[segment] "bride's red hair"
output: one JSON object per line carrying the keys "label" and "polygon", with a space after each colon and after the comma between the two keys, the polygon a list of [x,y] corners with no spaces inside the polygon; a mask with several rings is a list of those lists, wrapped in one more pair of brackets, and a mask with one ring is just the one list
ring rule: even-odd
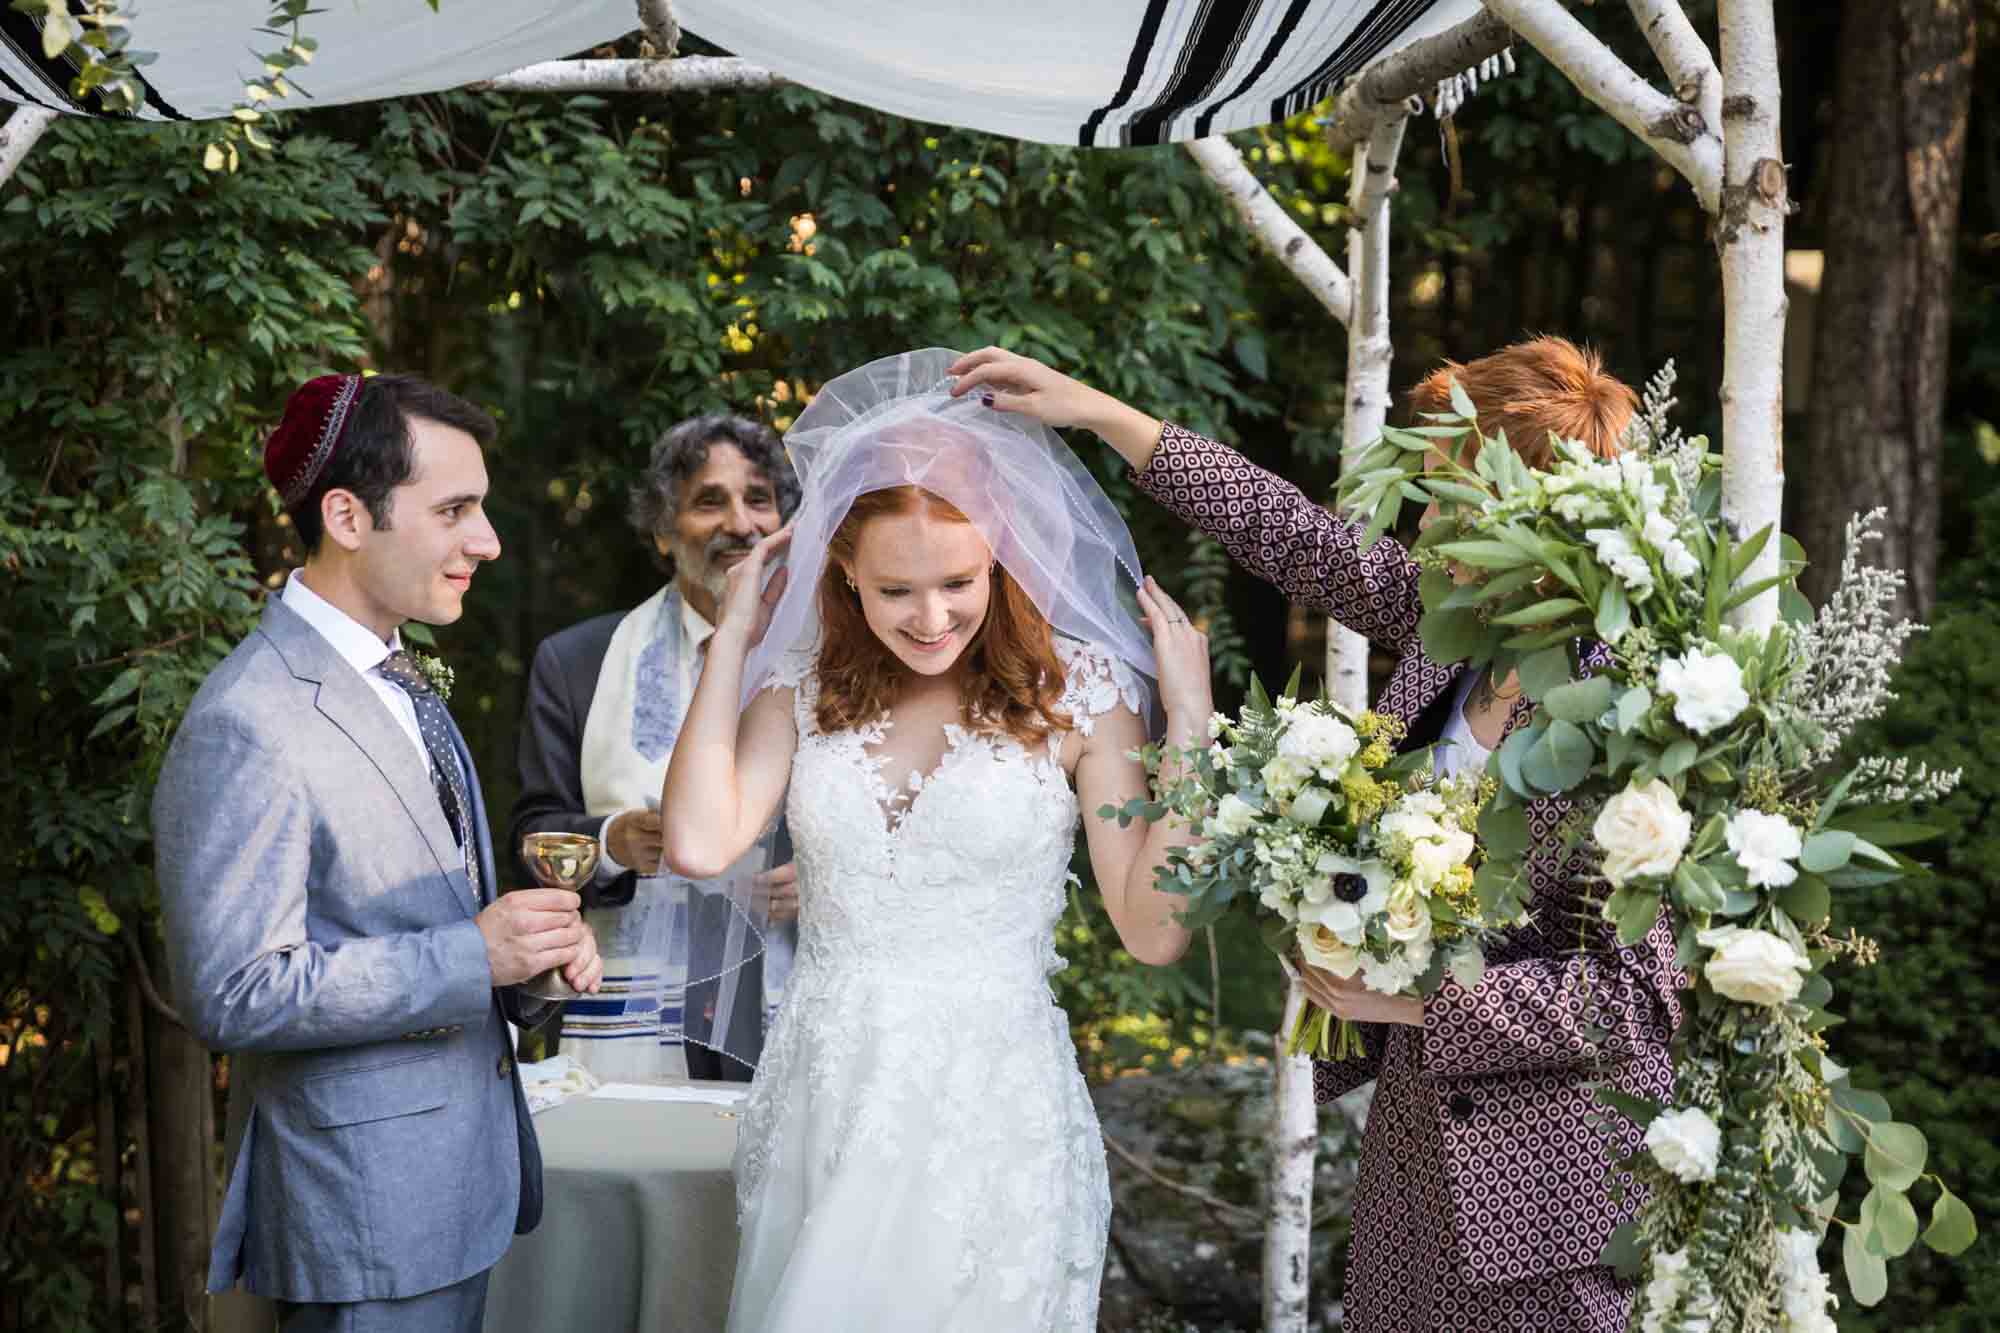
{"label": "bride's red hair", "polygon": [[[922,510],[935,519],[969,524],[970,518],[944,498],[912,485],[859,494],[829,543],[829,556],[817,593],[822,635],[818,664],[817,725],[822,732],[844,731],[886,713],[909,670],[867,624],[857,593],[848,587],[844,566],[852,564],[862,529],[872,520]],[[1006,570],[996,565],[987,616],[967,648],[961,710],[965,726],[982,732],[1007,734],[1029,749],[1057,730],[1069,730],[1073,720],[1059,708],[1066,678],[1047,619]]]}

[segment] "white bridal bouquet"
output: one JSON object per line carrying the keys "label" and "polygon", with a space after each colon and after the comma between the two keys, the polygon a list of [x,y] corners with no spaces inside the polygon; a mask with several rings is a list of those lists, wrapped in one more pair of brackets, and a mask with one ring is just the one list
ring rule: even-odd
{"label": "white bridal bouquet", "polygon": [[[1193,928],[1211,924],[1233,908],[1255,914],[1267,944],[1283,958],[1295,957],[1385,994],[1428,995],[1446,974],[1471,987],[1483,972],[1482,936],[1488,928],[1474,894],[1475,823],[1489,786],[1476,778],[1434,780],[1427,751],[1396,755],[1402,722],[1370,711],[1351,715],[1329,701],[1299,702],[1296,677],[1275,703],[1254,680],[1240,717],[1213,716],[1209,744],[1171,752],[1178,764],[1171,775],[1158,780],[1165,754],[1153,747],[1143,757],[1156,778],[1156,798],[1102,811],[1107,818],[1157,820],[1170,811],[1202,830],[1204,841],[1174,851],[1159,872],[1159,887],[1190,899],[1181,919]],[[1289,1049],[1338,1058],[1361,1053],[1360,1033],[1344,1019],[1330,1038],[1330,1014],[1309,1006],[1290,1035]]]}
{"label": "white bridal bouquet", "polygon": [[[1622,1168],[1650,1190],[1635,1220],[1614,1236],[1608,1260],[1645,1283],[1636,1316],[1643,1330],[1832,1330],[1833,1296],[1816,1258],[1824,1232],[1837,1225],[1849,1293],[1868,1306],[1886,1294],[1885,1260],[1905,1254],[1920,1237],[1912,1186],[1934,1190],[1924,1242],[1944,1254],[1962,1254],[1976,1236],[1972,1212],[1926,1167],[1927,1141],[1876,1093],[1855,1087],[1828,1053],[1833,966],[1873,961],[1877,945],[1837,926],[1839,898],[1922,872],[1897,850],[1937,832],[1910,819],[1910,806],[1945,795],[1959,777],[1879,754],[1843,760],[1842,742],[1889,701],[1889,676],[1914,625],[1892,619],[1902,575],[1861,566],[1856,555],[1880,514],[1853,521],[1837,590],[1815,616],[1791,585],[1804,554],[1772,529],[1739,535],[1720,517],[1719,459],[1668,426],[1672,367],[1653,380],[1620,457],[1604,461],[1559,440],[1551,471],[1530,470],[1503,440],[1485,441],[1463,393],[1437,425],[1385,433],[1344,483],[1377,532],[1393,522],[1404,497],[1429,495],[1443,511],[1416,546],[1424,571],[1422,638],[1432,658],[1516,671],[1538,709],[1489,762],[1499,790],[1482,817],[1476,911],[1504,919],[1526,899],[1527,804],[1557,795],[1570,804],[1565,836],[1600,856],[1603,914],[1627,945],[1643,939],[1665,907],[1694,997],[1674,1044],[1676,1088],[1665,1106],[1605,1090],[1604,1101],[1645,1128],[1644,1147]],[[1728,614],[1769,589],[1779,591],[1783,618],[1766,629],[1730,625]],[[1855,1155],[1871,1185],[1856,1216],[1839,1216],[1836,1190]],[[1782,542],[1778,576],[1740,588],[1736,584],[1769,541]],[[1431,451],[1456,452],[1470,464],[1426,471]],[[1480,570],[1478,581],[1454,582],[1449,566]]]}

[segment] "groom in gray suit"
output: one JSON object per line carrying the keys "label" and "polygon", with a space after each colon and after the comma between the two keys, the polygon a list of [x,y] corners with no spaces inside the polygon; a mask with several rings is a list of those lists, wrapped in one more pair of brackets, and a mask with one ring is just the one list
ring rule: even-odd
{"label": "groom in gray suit", "polygon": [[174,998],[196,1035],[232,1057],[225,1197],[211,1259],[210,1290],[242,1286],[275,1300],[284,1333],[372,1330],[477,1333],[490,1267],[541,1214],[540,1158],[505,1023],[532,1024],[548,1009],[511,988],[553,966],[581,990],[596,990],[601,968],[575,894],[543,889],[501,893],[475,767],[444,702],[449,680],[402,649],[400,624],[456,622],[475,569],[501,551],[483,508],[493,421],[472,405],[410,376],[320,376],[294,393],[263,460],[309,559],[195,696],[156,787],[153,822]]}

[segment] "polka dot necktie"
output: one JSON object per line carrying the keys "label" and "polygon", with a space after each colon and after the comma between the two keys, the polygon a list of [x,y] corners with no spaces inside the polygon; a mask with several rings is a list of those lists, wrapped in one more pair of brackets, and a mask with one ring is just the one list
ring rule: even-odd
{"label": "polka dot necktie", "polygon": [[431,776],[444,813],[460,847],[475,900],[483,901],[478,864],[468,838],[470,801],[450,738],[450,721],[447,708],[408,651],[397,649],[380,666],[383,675],[411,696],[423,741],[431,760]]}

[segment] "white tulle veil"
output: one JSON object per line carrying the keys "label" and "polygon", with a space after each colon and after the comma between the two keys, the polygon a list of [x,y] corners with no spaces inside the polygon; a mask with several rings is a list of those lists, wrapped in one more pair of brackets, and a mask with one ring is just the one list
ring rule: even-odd
{"label": "white tulle veil", "polygon": [[769,682],[786,652],[813,649],[819,633],[817,592],[832,537],[859,494],[912,484],[946,499],[973,522],[1001,564],[1059,634],[1097,644],[1150,680],[1158,679],[1151,641],[1138,619],[1135,595],[1142,571],[1128,527],[1089,471],[1058,435],[1030,418],[985,407],[974,394],[953,398],[945,371],[962,354],[945,348],[924,348],[873,361],[825,384],[783,438],[803,489],[786,564],[790,574],[768,630],[745,665],[744,705]]}

